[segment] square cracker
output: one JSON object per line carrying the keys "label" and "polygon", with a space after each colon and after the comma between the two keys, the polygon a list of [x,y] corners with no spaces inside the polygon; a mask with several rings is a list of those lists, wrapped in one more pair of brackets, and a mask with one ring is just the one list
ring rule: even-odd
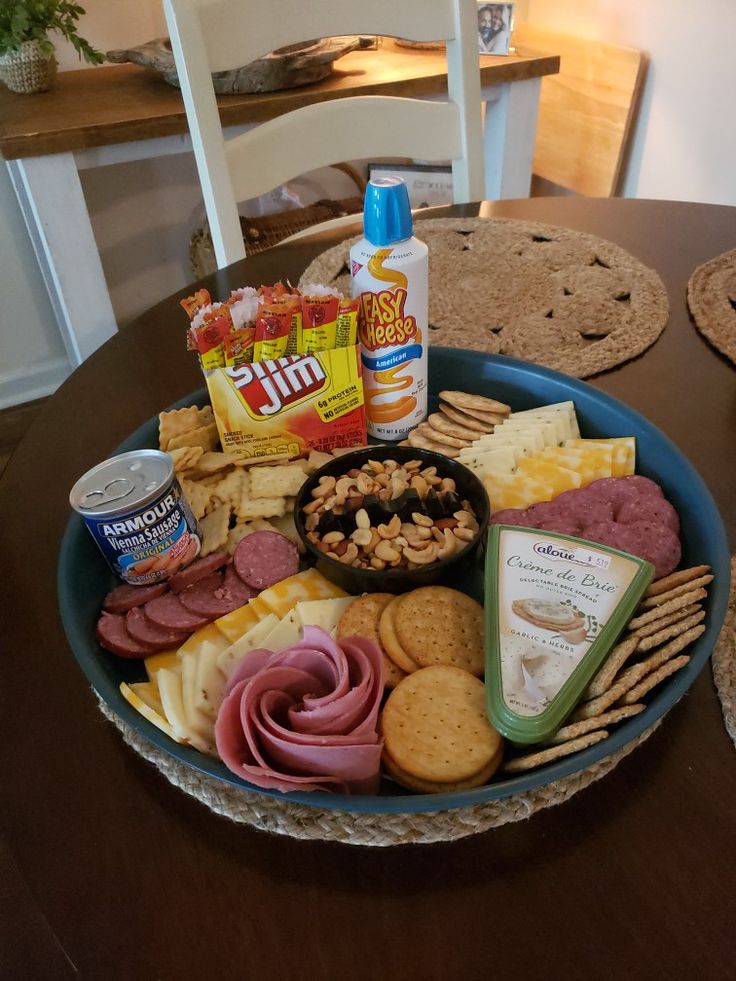
{"label": "square cracker", "polygon": [[259,518],[281,517],[287,513],[287,502],[285,498],[281,497],[253,498],[244,496],[241,500],[237,514],[239,518],[247,521]]}
{"label": "square cracker", "polygon": [[[172,440],[180,437],[184,434],[193,431],[199,426],[198,415],[199,411],[196,406],[189,406],[180,409],[159,413],[159,447],[163,450],[170,450]],[[185,442],[176,444],[177,446],[192,445]]]}
{"label": "square cracker", "polygon": [[201,519],[199,523],[202,534],[202,548],[200,554],[203,557],[224,547],[227,541],[231,510],[229,505],[222,504]]}
{"label": "square cracker", "polygon": [[228,504],[233,511],[237,511],[242,496],[244,483],[247,483],[247,476],[242,470],[233,470],[213,484],[209,485],[210,502],[216,504]]}
{"label": "square cracker", "polygon": [[286,466],[258,466],[250,469],[250,495],[254,498],[287,497],[296,495],[306,479],[306,475],[300,466],[293,465]]}
{"label": "square cracker", "polygon": [[168,440],[167,450],[171,450],[179,447],[188,446],[201,446],[204,450],[209,451],[213,450],[219,441],[219,437],[216,424],[213,423],[206,426],[193,429]]}
{"label": "square cracker", "polygon": [[209,505],[210,499],[210,488],[198,482],[194,482],[183,477],[180,482],[184,495],[189,503],[193,513],[198,520],[204,517]]}
{"label": "square cracker", "polygon": [[203,447],[189,446],[174,449],[169,452],[173,462],[175,472],[180,473],[186,471],[190,471],[194,468],[204,452]]}
{"label": "square cracker", "polygon": [[233,465],[233,459],[232,454],[220,451],[209,450],[205,452],[203,448],[202,453],[196,463],[194,470],[195,477],[207,476],[227,470]]}

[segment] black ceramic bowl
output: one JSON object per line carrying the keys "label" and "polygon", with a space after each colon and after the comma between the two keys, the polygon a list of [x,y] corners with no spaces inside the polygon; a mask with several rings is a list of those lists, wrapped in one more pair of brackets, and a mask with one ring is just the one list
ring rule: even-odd
{"label": "black ceramic bowl", "polygon": [[[476,563],[479,546],[484,542],[490,515],[489,501],[483,485],[473,472],[460,463],[435,452],[388,444],[378,444],[338,456],[314,473],[302,486],[296,499],[294,512],[295,524],[308,556],[323,575],[350,594],[369,592],[400,593],[441,581],[455,585],[466,576]],[[471,504],[480,528],[471,542],[460,553],[416,569],[390,569],[379,571],[356,568],[339,562],[323,554],[307,537],[303,508],[313,500],[311,493],[323,476],[341,477],[353,469],[359,469],[370,460],[382,461],[390,458],[401,464],[413,460],[422,460],[423,467],[436,466],[438,476],[452,478],[455,482],[457,495]]]}

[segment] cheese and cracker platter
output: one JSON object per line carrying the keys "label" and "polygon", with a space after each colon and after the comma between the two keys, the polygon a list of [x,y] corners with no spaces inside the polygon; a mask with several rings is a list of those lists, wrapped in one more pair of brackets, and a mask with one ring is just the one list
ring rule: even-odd
{"label": "cheese and cracker platter", "polygon": [[672,441],[636,412],[590,385],[533,364],[472,351],[427,347],[416,261],[407,277],[386,246],[406,239],[405,221],[398,231],[379,227],[354,299],[320,286],[243,287],[218,304],[203,290],[181,302],[189,320],[186,344],[199,359],[207,386],[151,419],[75,485],[59,565],[59,606],[70,646],[90,683],[115,714],[161,750],[216,780],[321,809],[378,813],[451,810],[528,791],[589,767],[648,731],[684,695],[708,659],[725,614],[730,562],[721,518],[704,482]]}

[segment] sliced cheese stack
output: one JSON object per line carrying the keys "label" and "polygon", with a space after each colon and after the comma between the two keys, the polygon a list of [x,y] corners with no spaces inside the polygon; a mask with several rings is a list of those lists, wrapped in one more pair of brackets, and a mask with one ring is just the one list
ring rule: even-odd
{"label": "sliced cheese stack", "polygon": [[144,660],[148,681],[120,685],[121,694],[140,714],[177,742],[190,745],[209,755],[215,755],[214,725],[228,677],[239,661],[256,648],[279,650],[299,641],[302,627],[308,624],[318,626],[333,635],[344,608],[352,599],[314,569],[308,569],[268,588],[244,606],[195,632],[179,649],[154,655]]}
{"label": "sliced cheese stack", "polygon": [[508,419],[496,426],[492,434],[482,436],[469,447],[461,450],[458,460],[482,477],[494,511],[510,508],[523,508],[537,502],[550,500],[566,490],[583,487],[598,478],[633,474],[635,464],[635,437],[608,439],[581,439],[573,401],[567,401],[510,414]]}

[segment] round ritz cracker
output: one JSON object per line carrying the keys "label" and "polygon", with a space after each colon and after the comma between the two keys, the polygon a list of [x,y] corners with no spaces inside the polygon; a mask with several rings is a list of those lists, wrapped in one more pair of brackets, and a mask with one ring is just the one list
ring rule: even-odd
{"label": "round ritz cracker", "polygon": [[460,668],[444,665],[437,665],[416,671],[403,680],[390,694],[383,709],[381,721],[386,766],[397,780],[402,776],[436,785],[440,783],[442,789],[460,784],[467,788],[480,785],[490,778],[494,766],[500,762],[499,750],[503,744],[502,736],[489,724],[485,710],[485,689],[483,683]]}
{"label": "round ritz cracker", "polygon": [[382,648],[389,658],[405,675],[418,670],[419,665],[409,657],[402,647],[396,635],[394,616],[397,605],[404,597],[400,596],[393,599],[385,608],[381,614],[378,627],[379,641]]}
{"label": "round ritz cracker", "polygon": [[418,431],[418,429],[414,429],[408,433],[407,442],[411,447],[425,449],[440,453],[450,458],[458,458],[461,449],[450,446],[429,438],[423,433]]}
{"label": "round ritz cracker", "polygon": [[478,437],[478,433],[470,428],[454,422],[449,419],[442,413],[433,413],[428,416],[427,422],[429,426],[433,430],[464,441],[468,441],[472,444]]}
{"label": "round ritz cracker", "polygon": [[455,447],[461,449],[470,447],[473,444],[471,440],[456,437],[445,432],[439,431],[434,428],[428,423],[422,423],[416,428],[419,433],[429,439],[447,446]]}
{"label": "round ritz cracker", "polygon": [[485,768],[464,781],[450,782],[430,781],[421,779],[401,769],[384,749],[382,760],[386,775],[405,788],[422,793],[456,793],[476,788],[488,782],[500,765],[503,754],[503,744],[500,744],[497,752]]}
{"label": "round ritz cracker", "polygon": [[403,652],[420,667],[442,664],[460,667],[479,678],[484,674],[484,640],[483,607],[468,595],[445,586],[429,586],[417,589],[401,597],[393,612],[393,625],[396,637]]}
{"label": "round ritz cracker", "polygon": [[503,416],[490,416],[486,419],[482,420],[467,413],[457,409],[446,403],[440,403],[440,413],[445,416],[448,420],[476,433],[475,439],[479,438],[479,434],[489,434],[493,432],[496,422],[491,420],[492,418],[501,423]]}
{"label": "round ritz cracker", "polygon": [[487,397],[453,390],[444,390],[439,393],[440,399],[452,406],[462,411],[479,412],[509,416],[511,409],[509,405]]}
{"label": "round ritz cracker", "polygon": [[395,598],[394,594],[382,593],[367,593],[355,599],[344,611],[338,623],[336,634],[338,640],[351,636],[359,636],[373,640],[382,652],[384,685],[389,688],[394,688],[407,674],[396,665],[386,653],[379,634],[379,623],[384,610]]}

